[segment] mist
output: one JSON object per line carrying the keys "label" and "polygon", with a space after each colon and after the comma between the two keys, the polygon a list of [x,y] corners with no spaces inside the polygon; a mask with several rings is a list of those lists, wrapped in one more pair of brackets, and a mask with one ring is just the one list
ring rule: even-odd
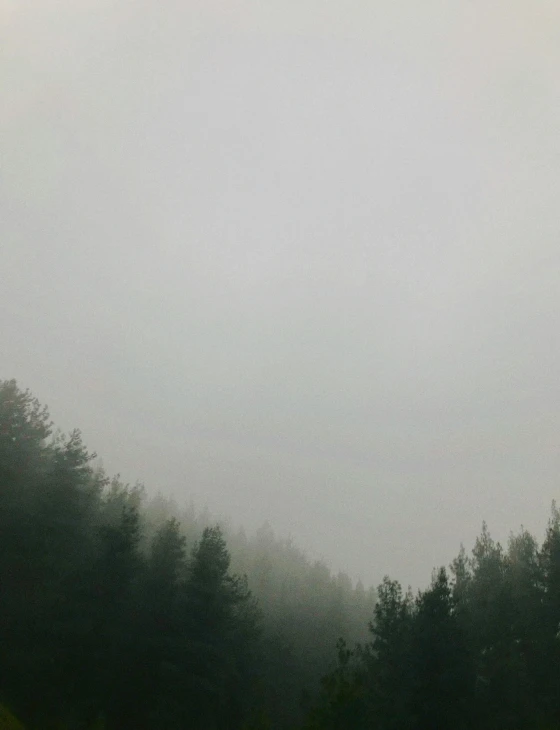
{"label": "mist", "polygon": [[2,223],[0,309],[0,374],[32,389],[66,432],[80,425],[87,445],[101,456],[108,472],[198,506],[254,531],[266,521],[308,553],[370,585],[388,573],[415,587],[426,583],[434,566],[450,562],[461,542],[472,545],[484,519],[501,541],[518,525],[540,532],[558,488],[560,253],[558,242],[560,91],[557,3],[398,3],[218,2],[18,2],[2,0],[2,85],[0,206]]}

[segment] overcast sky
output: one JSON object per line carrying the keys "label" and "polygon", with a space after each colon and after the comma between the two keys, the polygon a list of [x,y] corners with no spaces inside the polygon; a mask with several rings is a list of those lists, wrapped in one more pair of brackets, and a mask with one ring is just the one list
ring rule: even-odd
{"label": "overcast sky", "polygon": [[311,553],[369,583],[386,573],[417,586],[426,583],[433,566],[451,561],[462,540],[470,550],[484,518],[499,540],[522,523],[542,537],[551,500],[560,496],[560,9],[558,1],[492,0],[222,0],[0,0],[1,158],[0,377],[14,377],[50,406],[53,419],[66,430],[78,425],[109,471],[177,496],[253,529],[265,520]]}

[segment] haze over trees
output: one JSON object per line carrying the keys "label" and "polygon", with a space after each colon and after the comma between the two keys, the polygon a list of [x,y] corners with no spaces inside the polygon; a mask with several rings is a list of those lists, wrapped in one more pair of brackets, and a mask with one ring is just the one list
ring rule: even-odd
{"label": "haze over trees", "polygon": [[554,504],[543,544],[539,547],[534,537],[525,530],[511,535],[506,550],[492,539],[485,523],[470,556],[462,549],[448,571],[444,567],[434,572],[431,585],[415,597],[404,591],[398,582],[386,578],[378,589],[378,600],[370,627],[370,641],[352,651],[341,645],[337,668],[323,680],[322,698],[308,719],[307,730],[343,728],[388,728],[402,730],[469,728],[516,730],[523,728],[560,728],[560,603],[558,590],[560,571],[560,512]]}
{"label": "haze over trees", "polygon": [[163,497],[148,499],[140,485],[129,486],[97,469],[77,430],[65,437],[54,432],[47,411],[31,394],[11,380],[0,382],[0,647],[0,723],[9,721],[8,708],[31,730],[132,729],[256,730],[266,728],[417,730],[507,730],[560,728],[560,512],[554,505],[542,545],[526,530],[512,534],[506,548],[495,542],[485,524],[470,556],[463,548],[450,567],[435,569],[431,585],[415,596],[387,576],[376,592],[309,560],[291,541],[278,539],[267,524],[253,536],[213,524],[190,508],[181,510]]}
{"label": "haze over trees", "polygon": [[180,510],[160,496],[148,502],[140,485],[129,486],[97,469],[77,430],[66,437],[54,433],[46,408],[13,381],[0,382],[0,645],[0,699],[32,728],[62,727],[79,728],[103,720],[108,728],[236,728],[264,717],[274,718],[274,727],[288,727],[299,719],[302,692],[311,692],[335,653],[335,641],[340,634],[354,640],[363,636],[373,607],[373,594],[343,575],[333,576],[323,563],[312,563],[289,541],[277,539],[267,525],[249,539],[242,531],[227,535],[192,509]]}

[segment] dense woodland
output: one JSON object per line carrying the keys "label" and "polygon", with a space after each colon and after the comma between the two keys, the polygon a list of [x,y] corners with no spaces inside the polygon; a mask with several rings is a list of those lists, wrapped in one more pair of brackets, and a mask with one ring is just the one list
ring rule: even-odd
{"label": "dense woodland", "polygon": [[560,513],[554,505],[542,546],[525,529],[511,535],[507,548],[493,541],[485,524],[471,554],[462,549],[449,568],[436,570],[430,587],[414,596],[388,577],[376,591],[353,584],[345,574],[333,575],[323,563],[311,561],[289,541],[277,539],[267,524],[252,537],[213,523],[192,508],[181,509],[162,497],[148,499],[140,485],[129,486],[97,469],[77,430],[67,437],[53,432],[47,409],[13,381],[2,381],[0,388],[0,723],[12,711],[28,730],[187,730],[331,730],[345,728],[391,730],[547,730],[560,729]]}

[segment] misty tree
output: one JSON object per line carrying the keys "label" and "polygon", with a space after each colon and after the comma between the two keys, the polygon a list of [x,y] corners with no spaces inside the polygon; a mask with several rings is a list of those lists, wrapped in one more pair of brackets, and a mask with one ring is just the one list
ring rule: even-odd
{"label": "misty tree", "polygon": [[186,609],[192,649],[196,652],[189,679],[192,707],[198,722],[204,727],[237,727],[242,722],[242,709],[248,676],[251,646],[258,636],[258,612],[248,587],[246,578],[229,574],[230,558],[220,527],[205,527],[202,537],[193,550],[186,587]]}

